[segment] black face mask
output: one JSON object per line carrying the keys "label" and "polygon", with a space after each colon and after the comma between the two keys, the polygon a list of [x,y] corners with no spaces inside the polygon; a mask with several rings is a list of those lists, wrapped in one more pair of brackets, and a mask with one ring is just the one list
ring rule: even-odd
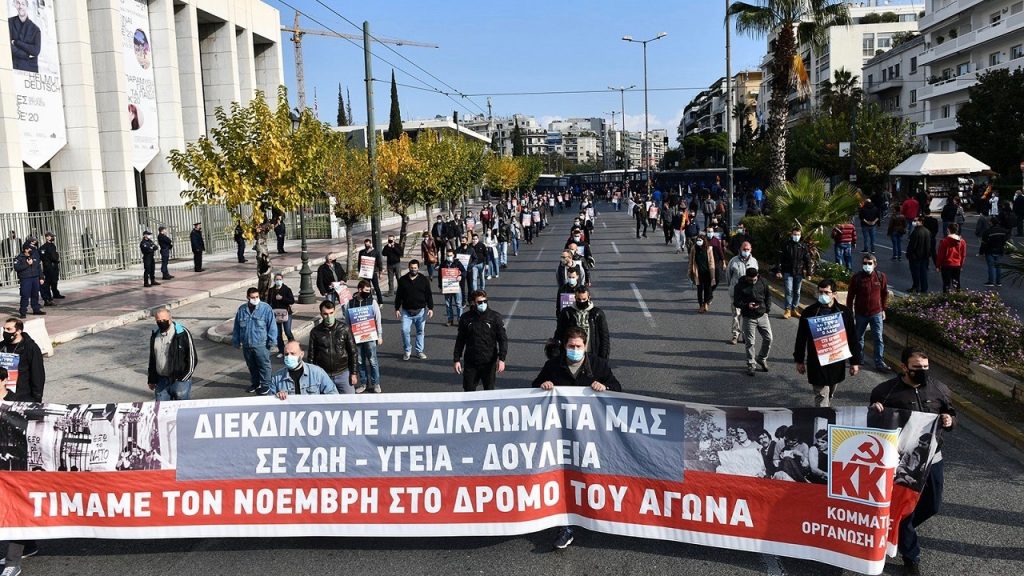
{"label": "black face mask", "polygon": [[13,332],[8,332],[4,331],[3,334],[3,340],[5,344],[12,344],[17,334]]}
{"label": "black face mask", "polygon": [[155,322],[161,332],[167,332],[171,325],[171,320],[159,320]]}
{"label": "black face mask", "polygon": [[925,369],[912,369],[908,370],[908,374],[911,380],[916,384],[920,386],[927,386],[929,379],[929,370]]}
{"label": "black face mask", "polygon": [[582,310],[587,308],[589,304],[589,300],[587,301],[577,302],[576,305],[578,309]]}

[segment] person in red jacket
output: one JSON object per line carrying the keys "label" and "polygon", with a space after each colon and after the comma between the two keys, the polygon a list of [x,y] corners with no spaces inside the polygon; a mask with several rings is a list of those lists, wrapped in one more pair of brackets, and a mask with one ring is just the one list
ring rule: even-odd
{"label": "person in red jacket", "polygon": [[943,287],[943,293],[947,293],[952,290],[959,292],[961,271],[967,256],[967,243],[959,234],[960,230],[958,223],[951,223],[947,226],[948,234],[939,243],[936,256],[936,269],[941,272]]}
{"label": "person in red jacket", "polygon": [[909,227],[907,231],[909,233],[912,229],[915,221],[920,214],[920,203],[912,196],[908,196],[903,202],[900,207],[900,213],[905,217]]}
{"label": "person in red jacket", "polygon": [[831,235],[834,243],[835,259],[836,263],[844,266],[848,271],[852,269],[853,264],[852,257],[852,251],[857,242],[857,235],[855,226],[851,222],[847,222],[838,225],[833,228]]}
{"label": "person in red jacket", "polygon": [[883,334],[885,314],[889,292],[886,275],[877,269],[877,260],[874,254],[862,254],[862,269],[851,277],[846,300],[846,306],[853,311],[857,337],[860,349],[864,350],[864,341],[866,330],[870,324],[874,340],[874,358],[876,369],[881,372],[889,372],[890,368],[884,361],[884,339]]}

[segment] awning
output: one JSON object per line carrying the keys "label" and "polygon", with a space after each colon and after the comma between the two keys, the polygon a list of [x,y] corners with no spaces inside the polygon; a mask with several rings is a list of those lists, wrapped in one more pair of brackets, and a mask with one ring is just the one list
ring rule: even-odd
{"label": "awning", "polygon": [[914,155],[909,158],[890,171],[890,176],[948,176],[974,174],[989,170],[989,166],[964,152],[930,152]]}

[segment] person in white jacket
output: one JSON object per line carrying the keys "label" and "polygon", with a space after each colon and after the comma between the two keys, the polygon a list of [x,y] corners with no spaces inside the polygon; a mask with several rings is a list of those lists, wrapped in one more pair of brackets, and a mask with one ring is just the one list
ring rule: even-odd
{"label": "person in white jacket", "polygon": [[[745,275],[748,267],[758,269],[759,267],[757,260],[753,257],[751,243],[745,241],[740,246],[740,252],[730,260],[727,267],[728,289],[731,302],[733,298],[735,286]],[[740,333],[740,309],[734,307],[734,311],[731,329],[732,335],[729,342],[732,346],[738,344]]]}

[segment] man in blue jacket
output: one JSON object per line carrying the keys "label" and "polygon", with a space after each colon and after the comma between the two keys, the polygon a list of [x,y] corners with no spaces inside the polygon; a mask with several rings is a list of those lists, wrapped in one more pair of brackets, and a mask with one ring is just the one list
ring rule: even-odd
{"label": "man in blue jacket", "polygon": [[40,258],[34,254],[32,245],[26,242],[22,248],[22,254],[15,259],[14,268],[20,283],[20,298],[19,317],[22,319],[26,318],[27,310],[30,303],[35,315],[44,315],[40,302],[40,287],[42,280],[42,268]]}
{"label": "man in blue jacket", "polygon": [[277,341],[278,330],[273,311],[270,305],[260,300],[258,288],[250,287],[247,291],[247,302],[238,308],[234,323],[232,338],[232,345],[237,348],[241,348],[250,376],[251,384],[246,393],[266,394],[271,380],[270,351]]}
{"label": "man in blue jacket", "polygon": [[304,395],[314,395],[337,394],[337,387],[329,375],[317,365],[304,362],[304,353],[298,341],[293,340],[286,345],[284,358],[285,368],[275,373],[270,383],[268,394],[273,395],[282,400],[286,400],[289,394]]}

